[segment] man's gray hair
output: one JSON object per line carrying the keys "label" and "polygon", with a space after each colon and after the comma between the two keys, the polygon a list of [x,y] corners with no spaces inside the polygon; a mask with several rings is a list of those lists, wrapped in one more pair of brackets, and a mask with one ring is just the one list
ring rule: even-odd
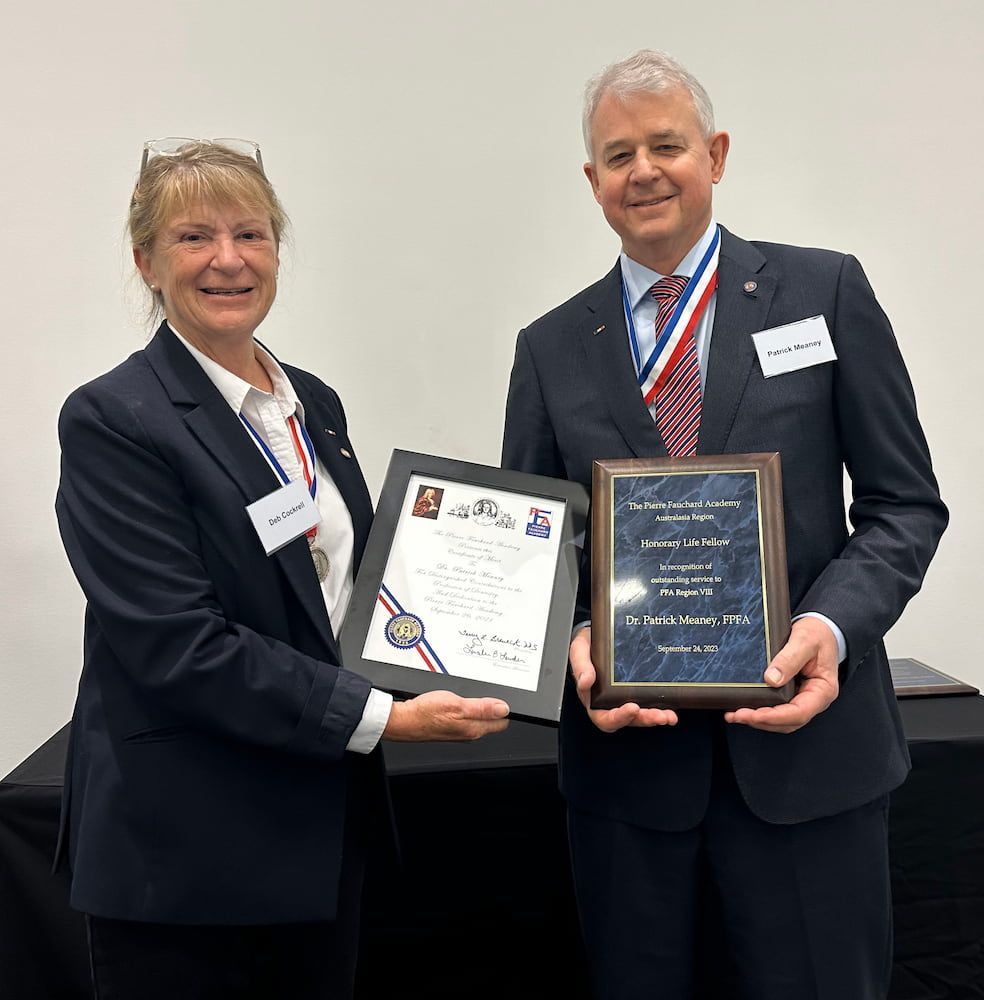
{"label": "man's gray hair", "polygon": [[599,103],[606,94],[610,93],[621,99],[636,93],[662,94],[678,88],[684,88],[690,95],[705,139],[714,132],[714,115],[711,100],[700,82],[679,63],[666,53],[654,50],[641,50],[632,56],[610,65],[589,80],[585,88],[582,126],[585,144],[589,159],[593,161],[592,136],[592,122]]}

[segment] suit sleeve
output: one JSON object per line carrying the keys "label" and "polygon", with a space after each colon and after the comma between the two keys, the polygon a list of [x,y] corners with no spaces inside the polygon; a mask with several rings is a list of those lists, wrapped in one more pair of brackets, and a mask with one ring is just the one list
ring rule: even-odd
{"label": "suit sleeve", "polygon": [[[507,396],[501,464],[502,468],[562,479],[570,478],[558,444],[543,395],[540,376],[530,344],[528,332],[524,329],[518,336],[514,363]],[[590,521],[589,517],[581,559],[581,566],[574,618],[574,623],[590,620]]]}
{"label": "suit sleeve", "polygon": [[192,727],[240,741],[325,759],[339,759],[363,711],[370,686],[363,678],[306,655],[282,641],[258,633],[226,617],[203,558],[194,504],[172,466],[159,454],[139,418],[139,405],[90,386],[72,394],[58,421],[63,460],[55,509],[65,549],[87,600],[86,667],[123,675],[102,674],[107,684],[126,685],[147,703]]}
{"label": "suit sleeve", "polygon": [[918,419],[912,387],[891,328],[857,260],[849,256],[842,261],[832,334],[838,358],[834,376],[834,408],[845,465],[853,486],[849,515],[853,530],[843,550],[824,568],[797,609],[818,611],[835,621],[845,634],[848,649],[847,670],[848,676],[895,622],[912,596],[918,591],[948,519],[932,468],[927,443]]}
{"label": "suit sleeve", "polygon": [[540,378],[530,346],[527,332],[523,330],[519,333],[507,397],[502,450],[502,468],[558,478],[567,478],[567,473],[558,447],[553,428],[543,397]]}

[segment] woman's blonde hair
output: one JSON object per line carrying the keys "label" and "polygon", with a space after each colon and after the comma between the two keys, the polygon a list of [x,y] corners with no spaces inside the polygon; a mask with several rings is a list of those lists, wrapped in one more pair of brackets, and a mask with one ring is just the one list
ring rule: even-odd
{"label": "woman's blonde hair", "polygon": [[[173,153],[152,158],[141,172],[131,198],[127,228],[132,245],[149,255],[163,229],[179,214],[198,204],[243,206],[259,211],[268,216],[278,248],[288,228],[289,220],[274,190],[255,158],[215,143],[189,142]],[[163,301],[160,290],[153,291],[152,319],[163,317]]]}

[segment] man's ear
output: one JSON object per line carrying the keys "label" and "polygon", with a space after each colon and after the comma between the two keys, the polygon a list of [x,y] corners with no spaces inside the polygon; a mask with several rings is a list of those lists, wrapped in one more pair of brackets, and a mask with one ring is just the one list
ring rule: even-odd
{"label": "man's ear", "polygon": [[599,179],[598,174],[593,163],[587,161],[583,166],[583,171],[590,183],[595,200],[600,204],[601,203],[600,194]]}
{"label": "man's ear", "polygon": [[726,161],[730,146],[730,137],[727,132],[721,131],[712,135],[708,143],[711,160],[711,170],[712,182],[716,184],[721,180],[724,174]]}

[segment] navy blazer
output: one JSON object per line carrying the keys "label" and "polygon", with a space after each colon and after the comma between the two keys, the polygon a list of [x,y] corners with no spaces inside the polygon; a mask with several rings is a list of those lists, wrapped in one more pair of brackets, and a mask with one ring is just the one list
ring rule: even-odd
{"label": "navy blazer", "polygon": [[[703,399],[698,454],[781,452],[790,595],[793,612],[816,611],[838,623],[849,649],[838,700],[798,732],[785,736],[729,725],[727,735],[738,784],[752,812],[771,822],[790,824],[862,805],[901,783],[910,766],[882,639],[919,586],[947,521],[916,412],[912,389],[892,331],[856,259],[834,252],[744,241],[722,229],[716,309]],[[592,460],[667,455],[662,440],[640,393],[628,344],[618,266],[606,277],[538,320],[519,334],[507,405],[502,463],[508,468],[575,480],[590,487]],[[657,830],[686,829],[701,820],[710,784],[712,713],[683,712],[677,728],[629,729],[607,736],[591,725],[569,682],[561,722],[561,787],[576,807]],[[750,334],[817,315],[825,316],[839,360],[765,379]],[[578,613],[590,618],[589,566],[584,562]],[[844,517],[843,469],[852,480],[851,533]]]}
{"label": "navy blazer", "polygon": [[[331,919],[335,913],[346,803],[365,801],[369,785],[383,780],[379,752],[363,758],[344,752],[369,696],[369,681],[339,668],[339,652],[304,536],[267,558],[244,507],[281,485],[236,416],[199,364],[164,325],[145,349],[68,397],[59,421],[63,460],[56,509],[64,546],[87,600],[83,665],[67,765],[60,851],[68,851],[74,908],[104,917],[172,923],[245,924]],[[284,366],[301,402],[314,448],[335,482],[352,515],[357,565],[373,517],[370,498],[351,445],[340,400],[333,390],[308,373]]]}

